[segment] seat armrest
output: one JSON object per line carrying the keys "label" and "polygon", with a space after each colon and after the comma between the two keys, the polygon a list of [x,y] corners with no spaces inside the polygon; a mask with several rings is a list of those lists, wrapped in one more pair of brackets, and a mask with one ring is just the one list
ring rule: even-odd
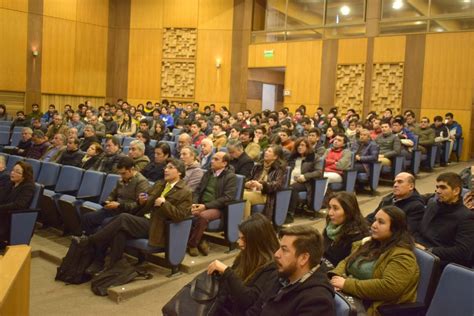
{"label": "seat armrest", "polygon": [[398,304],[387,305],[383,305],[378,307],[378,311],[381,315],[386,316],[394,316],[403,315],[407,316],[412,315],[417,315],[421,313],[425,314],[424,313],[426,309],[425,304],[424,304],[420,302],[416,302],[412,303]]}

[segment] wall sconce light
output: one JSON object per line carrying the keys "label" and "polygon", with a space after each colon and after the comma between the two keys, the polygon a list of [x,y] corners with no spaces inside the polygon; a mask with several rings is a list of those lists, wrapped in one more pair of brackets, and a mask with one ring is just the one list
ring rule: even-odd
{"label": "wall sconce light", "polygon": [[221,65],[222,62],[220,58],[216,58],[215,63],[216,68],[218,69],[222,66]]}
{"label": "wall sconce light", "polygon": [[35,58],[36,57],[39,55],[39,51],[35,49],[33,49],[32,54]]}

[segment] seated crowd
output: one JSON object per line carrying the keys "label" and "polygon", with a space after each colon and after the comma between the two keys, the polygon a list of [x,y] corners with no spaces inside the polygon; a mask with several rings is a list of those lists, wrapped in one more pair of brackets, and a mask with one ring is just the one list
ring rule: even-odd
{"label": "seated crowd", "polygon": [[[245,204],[243,221],[239,226],[239,253],[230,267],[217,260],[208,266],[208,274],[221,274],[219,292],[213,315],[304,315],[334,315],[334,292],[338,291],[354,300],[358,312],[376,316],[381,305],[415,302],[419,275],[414,246],[439,256],[443,267],[452,262],[471,267],[473,262],[474,232],[473,194],[466,194],[463,201],[463,184],[460,176],[451,172],[441,173],[436,180],[436,195],[421,195],[416,189],[414,176],[406,171],[395,175],[392,193],[384,197],[374,212],[363,218],[354,193],[326,191],[328,212],[323,234],[309,226],[289,226],[276,233],[271,222],[278,190],[288,186],[292,191],[287,221],[291,222],[299,207],[299,192],[307,192],[307,203],[311,200],[312,179],[326,177],[329,183],[343,182],[344,171],[353,168],[362,173],[369,173],[369,163],[378,161],[389,167],[394,156],[412,153],[416,134],[421,151],[442,142],[450,142],[449,151],[456,145],[463,133],[460,125],[455,122],[451,113],[445,115],[446,125],[438,115],[430,128],[428,117],[422,117],[419,125],[412,110],[394,117],[388,108],[380,117],[371,112],[364,122],[352,109],[341,120],[335,107],[325,115],[320,107],[311,118],[303,105],[292,115],[285,109],[275,112],[266,111],[253,115],[248,109],[233,116],[225,106],[218,113],[212,105],[199,112],[199,104],[188,105],[163,103],[132,106],[121,100],[94,110],[89,101],[80,105],[76,112],[68,105],[63,114],[57,112],[52,104],[45,115],[33,104],[33,112],[26,116],[20,111],[11,126],[23,126],[19,146],[3,148],[10,154],[119,175],[120,179],[100,210],[82,215],[81,228],[86,235],[73,237],[79,245],[95,247],[95,259],[88,269],[89,274],[100,273],[122,259],[127,239],[148,238],[150,247],[163,247],[165,242],[165,220],[180,221],[190,216],[194,218],[187,249],[191,256],[208,255],[209,247],[203,235],[209,222],[222,217],[224,207],[235,199],[237,188],[237,174],[244,177],[243,197]],[[6,210],[19,210],[27,208],[33,196],[34,184],[32,167],[23,161],[16,163],[9,176],[5,171],[5,160],[0,155],[0,241],[8,240],[9,227]],[[252,205],[263,204],[262,214],[252,214]],[[122,138],[132,136],[126,151],[121,147]],[[448,164],[442,153],[439,158],[441,165]],[[110,247],[110,261],[104,260]],[[291,171],[287,180],[287,165]]]}

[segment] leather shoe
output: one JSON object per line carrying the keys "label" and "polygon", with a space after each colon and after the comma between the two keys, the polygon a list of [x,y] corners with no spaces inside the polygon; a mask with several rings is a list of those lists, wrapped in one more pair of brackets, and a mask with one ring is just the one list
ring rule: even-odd
{"label": "leather shoe", "polygon": [[85,273],[93,276],[100,273],[101,272],[105,269],[104,262],[101,260],[94,260],[90,266],[85,270]]}
{"label": "leather shoe", "polygon": [[194,247],[189,247],[188,252],[190,256],[195,257],[199,256],[199,252],[198,248]]}
{"label": "leather shoe", "polygon": [[205,256],[207,256],[209,253],[210,248],[208,242],[204,240],[203,240],[199,243],[198,248],[198,250]]}

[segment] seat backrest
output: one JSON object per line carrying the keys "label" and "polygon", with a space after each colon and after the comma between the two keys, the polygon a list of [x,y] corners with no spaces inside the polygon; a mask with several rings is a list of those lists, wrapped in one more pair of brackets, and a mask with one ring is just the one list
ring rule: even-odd
{"label": "seat backrest", "polygon": [[157,142],[157,140],[153,139],[151,139],[149,145],[150,143],[150,146],[154,148],[156,146]]}
{"label": "seat backrest", "polygon": [[126,155],[128,155],[129,149],[131,148],[127,145],[125,146],[123,146],[122,149],[122,153]]}
{"label": "seat backrest", "polygon": [[10,132],[8,131],[0,131],[0,145],[8,145],[10,142]]}
{"label": "seat backrest", "polygon": [[336,316],[350,316],[354,314],[355,314],[352,308],[350,303],[342,296],[338,293],[335,293],[335,298],[334,296],[335,304],[335,308]]}
{"label": "seat backrest", "polygon": [[43,162],[40,171],[37,181],[38,182],[42,184],[46,187],[50,186],[55,185],[58,178],[59,172],[60,174],[61,165],[56,163],[48,162]]}
{"label": "seat backrest", "polygon": [[474,315],[474,305],[473,301],[474,297],[473,293],[474,277],[474,270],[455,264],[448,264],[444,270],[439,281],[437,288],[426,315],[431,316],[460,315]]}
{"label": "seat backrest", "polygon": [[10,156],[7,163],[6,168],[7,171],[11,171],[16,163],[25,159],[24,157],[15,155],[10,155]]}
{"label": "seat backrest", "polygon": [[15,132],[12,134],[11,141],[11,146],[17,147],[22,138],[21,131],[19,132]]}
{"label": "seat backrest", "polygon": [[35,183],[35,190],[33,198],[30,204],[30,209],[33,210],[38,208],[38,204],[40,196],[42,196],[44,188],[44,186],[43,185],[39,183]]}
{"label": "seat backrest", "polygon": [[136,138],[127,136],[127,137],[124,138],[122,144],[123,147],[128,146],[130,146],[130,143],[134,140],[136,140]]}
{"label": "seat backrest", "polygon": [[241,200],[243,196],[244,187],[245,181],[245,176],[237,174],[236,175],[236,184],[237,188],[236,193],[235,200]]}
{"label": "seat backrest", "polygon": [[353,169],[355,166],[355,152],[351,152],[351,167],[349,168]]}
{"label": "seat backrest", "polygon": [[79,198],[87,196],[93,197],[97,197],[101,194],[104,181],[106,175],[105,173],[91,170],[87,170],[84,174],[82,178],[81,184],[77,193],[77,197]]}
{"label": "seat backrest", "polygon": [[291,177],[292,167],[288,166],[286,168],[286,173],[284,183],[284,187],[282,188],[288,188],[290,183]]}
{"label": "seat backrest", "polygon": [[438,257],[426,251],[416,248],[415,248],[414,252],[416,257],[420,272],[419,282],[417,290],[417,302],[421,302],[426,304],[427,307],[432,297],[436,286],[436,282],[439,271],[440,265],[440,261]]}
{"label": "seat backrest", "polygon": [[105,179],[102,191],[99,199],[99,203],[101,203],[105,202],[105,201],[116,186],[120,178],[120,176],[116,174],[108,174]]}
{"label": "seat backrest", "polygon": [[79,189],[84,171],[83,169],[76,167],[67,165],[62,167],[54,191],[57,192],[69,192],[76,191]]}
{"label": "seat backrest", "polygon": [[39,177],[40,169],[41,171],[41,166],[42,162],[38,160],[30,158],[24,159],[26,160],[24,161],[28,163],[32,166],[33,172],[33,177],[35,180]]}
{"label": "seat backrest", "polygon": [[414,149],[418,149],[419,137],[418,135],[414,134],[414,143],[413,147]]}

